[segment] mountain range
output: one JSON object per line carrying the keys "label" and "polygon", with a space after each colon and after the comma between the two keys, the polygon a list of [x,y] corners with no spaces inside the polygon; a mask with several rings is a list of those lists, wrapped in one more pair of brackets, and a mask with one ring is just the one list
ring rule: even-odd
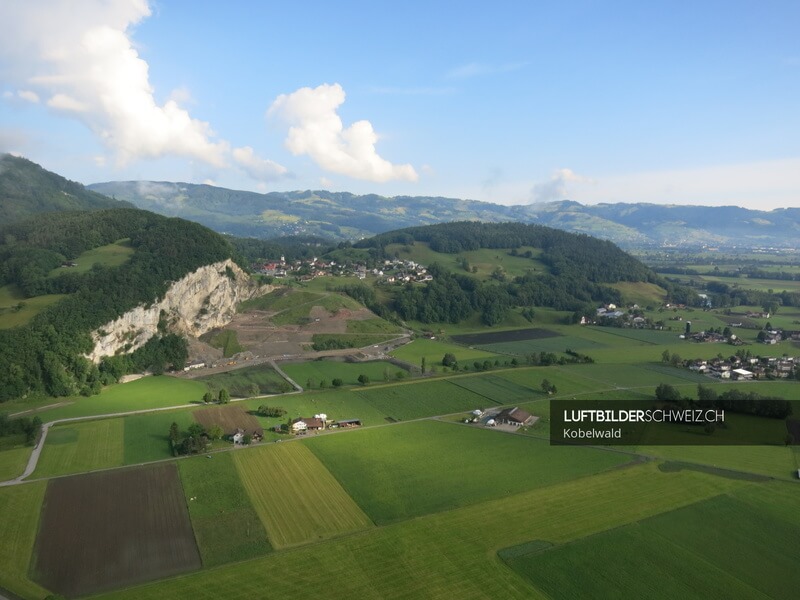
{"label": "mountain range", "polygon": [[611,240],[622,247],[681,246],[796,247],[800,234],[800,207],[760,211],[731,206],[716,207],[618,203],[587,205],[567,200],[554,202],[511,206],[443,197],[358,195],[345,192],[307,191],[256,193],[188,183],[128,181],[91,184],[89,189],[164,215],[181,217],[199,222],[217,231],[234,235],[265,238],[297,234],[319,235],[336,239],[357,239],[404,227],[465,220],[534,223]]}
{"label": "mountain range", "polygon": [[265,239],[290,235],[314,235],[339,240],[354,240],[401,228],[454,221],[517,222],[539,224],[610,240],[624,248],[675,246],[691,247],[718,246],[795,248],[800,237],[800,207],[761,211],[731,206],[718,207],[663,205],[640,203],[610,203],[587,205],[567,200],[554,202],[510,206],[444,197],[357,195],[345,192],[305,191],[258,193],[188,183],[137,181],[96,183],[85,187],[48,171],[28,160],[6,154],[0,156],[0,223],[11,223],[39,213],[67,210],[86,210],[134,206],[168,216],[177,216],[203,224],[221,233]]}

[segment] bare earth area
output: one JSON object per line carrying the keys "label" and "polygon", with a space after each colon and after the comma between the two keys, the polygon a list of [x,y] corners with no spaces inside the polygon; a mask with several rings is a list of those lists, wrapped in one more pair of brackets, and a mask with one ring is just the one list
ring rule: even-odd
{"label": "bare earth area", "polygon": [[68,597],[81,596],[171,576],[200,568],[201,563],[176,465],[172,463],[149,467],[111,471],[51,480],[48,485],[34,555],[33,578],[45,587]]}

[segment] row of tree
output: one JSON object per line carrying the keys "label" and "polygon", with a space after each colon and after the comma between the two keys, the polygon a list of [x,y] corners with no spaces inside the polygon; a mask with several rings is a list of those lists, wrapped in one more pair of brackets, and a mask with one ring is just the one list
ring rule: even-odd
{"label": "row of tree", "polygon": [[698,384],[698,400],[683,397],[678,389],[669,384],[661,383],[656,389],[655,395],[656,400],[694,407],[722,409],[729,412],[778,419],[785,419],[792,415],[792,403],[782,398],[770,396],[763,396],[754,392],[746,392],[736,389],[729,390],[720,394],[715,389]]}

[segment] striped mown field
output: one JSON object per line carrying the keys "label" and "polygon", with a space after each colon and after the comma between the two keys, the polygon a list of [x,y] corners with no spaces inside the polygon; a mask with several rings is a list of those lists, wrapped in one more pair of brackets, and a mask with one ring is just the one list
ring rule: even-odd
{"label": "striped mown field", "polygon": [[274,444],[253,450],[234,452],[234,460],[242,482],[250,497],[253,505],[263,524],[273,547],[280,548],[301,544],[371,527],[373,523],[313,453],[304,444],[293,442],[284,444]]}

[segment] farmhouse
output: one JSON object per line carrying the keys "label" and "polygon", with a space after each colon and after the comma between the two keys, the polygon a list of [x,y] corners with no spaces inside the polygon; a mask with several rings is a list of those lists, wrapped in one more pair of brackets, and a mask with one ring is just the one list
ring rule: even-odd
{"label": "farmhouse", "polygon": [[331,428],[343,428],[360,427],[361,423],[360,419],[349,419],[347,420],[343,420],[337,421],[331,424]]}
{"label": "farmhouse", "polygon": [[325,423],[322,419],[317,417],[305,418],[300,417],[292,420],[292,431],[296,433],[304,432],[308,430],[315,431],[324,429]]}
{"label": "farmhouse", "polygon": [[496,415],[495,420],[499,423],[517,426],[524,426],[533,424],[535,422],[535,418],[529,413],[517,407],[508,409],[504,409]]}
{"label": "farmhouse", "polygon": [[732,371],[733,379],[740,380],[749,380],[753,378],[753,373],[747,370],[743,369],[736,369]]}

